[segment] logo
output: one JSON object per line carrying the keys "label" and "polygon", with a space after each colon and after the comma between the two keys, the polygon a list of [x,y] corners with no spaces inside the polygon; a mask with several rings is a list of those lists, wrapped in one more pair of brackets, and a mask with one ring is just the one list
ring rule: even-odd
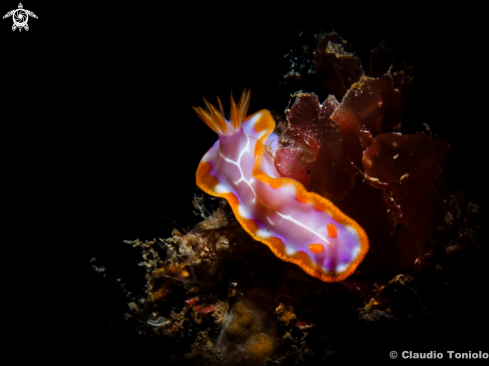
{"label": "logo", "polygon": [[29,29],[29,27],[27,23],[30,16],[37,19],[39,18],[32,12],[23,8],[23,4],[19,3],[18,8],[9,12],[5,15],[4,14],[3,19],[12,16],[13,20],[13,24],[12,29],[14,32],[18,27],[19,33],[23,27],[27,32]]}

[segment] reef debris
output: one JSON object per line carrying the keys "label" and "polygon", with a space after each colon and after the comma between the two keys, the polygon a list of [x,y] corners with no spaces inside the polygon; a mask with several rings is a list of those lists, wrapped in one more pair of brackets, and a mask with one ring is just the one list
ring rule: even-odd
{"label": "reef debris", "polygon": [[[232,213],[223,200],[223,205],[194,229],[185,234],[174,232],[171,239],[149,242],[127,241],[149,253],[161,250],[161,257],[154,268],[156,255],[145,255],[142,264],[149,269],[145,297],[129,303],[130,318],[137,321],[140,333],[162,339],[171,350],[171,355],[161,359],[162,364],[239,365],[254,364],[258,365],[324,362],[331,358],[351,357],[351,347],[355,347],[361,355],[369,355],[397,345],[412,344],[413,333],[419,340],[426,331],[426,338],[443,331],[454,322],[453,313],[470,307],[461,295],[468,296],[467,282],[482,275],[482,262],[487,254],[487,214],[480,207],[469,202],[464,209],[453,216],[447,215],[444,225],[432,236],[411,270],[391,277],[361,277],[351,278],[336,284],[328,284],[306,274],[298,267],[277,258],[261,243],[250,241],[237,223],[233,221]],[[230,243],[214,261],[222,271],[219,282],[212,276],[196,279],[194,273],[204,273],[195,267],[209,269],[204,248],[210,246],[224,236]],[[187,239],[199,236],[201,245],[188,246]],[[179,257],[181,247],[187,255]],[[216,228],[213,222],[226,223]]]}

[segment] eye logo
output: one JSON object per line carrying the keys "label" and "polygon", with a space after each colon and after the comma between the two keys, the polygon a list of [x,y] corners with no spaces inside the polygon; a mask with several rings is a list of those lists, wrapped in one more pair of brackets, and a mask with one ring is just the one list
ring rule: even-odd
{"label": "eye logo", "polygon": [[29,18],[29,16],[33,17],[37,19],[38,17],[32,12],[23,8],[23,4],[19,3],[18,8],[11,11],[4,15],[3,18],[4,19],[8,17],[12,16],[14,25],[13,23],[12,30],[15,31],[18,27],[19,33],[23,27],[27,32],[29,29],[29,27],[27,23]]}

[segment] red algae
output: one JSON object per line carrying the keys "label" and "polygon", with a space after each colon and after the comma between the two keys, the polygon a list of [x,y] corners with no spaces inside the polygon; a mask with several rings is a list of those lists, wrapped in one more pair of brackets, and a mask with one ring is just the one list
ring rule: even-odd
{"label": "red algae", "polygon": [[[353,183],[353,179],[357,172],[350,164],[345,153],[338,124],[331,120],[331,115],[340,104],[332,94],[321,105],[316,94],[299,94],[296,101],[290,110],[286,117],[289,124],[289,132],[281,135],[279,141],[280,147],[277,152],[277,159],[275,163],[280,174],[284,171],[284,160],[288,163],[286,169],[293,173],[288,176],[302,182],[308,190],[312,190],[330,199],[344,197]],[[287,146],[293,146],[297,139],[314,152],[314,159],[303,165],[300,171],[294,170],[293,159],[285,160],[291,155],[291,149]],[[307,179],[302,178],[307,173]],[[295,152],[296,156],[302,154]]]}
{"label": "red algae", "polygon": [[387,219],[390,224],[391,240],[396,242],[400,252],[396,254],[398,265],[405,268],[412,266],[416,258],[422,251],[433,229],[441,222],[448,210],[448,190],[443,183],[442,172],[442,166],[449,149],[449,144],[435,140],[423,133],[418,133],[410,135],[399,135],[395,133],[379,134],[363,154],[363,165],[367,174],[376,180],[369,181],[371,185],[380,189],[387,193],[388,201],[383,203],[388,211],[394,205],[394,210],[388,212]]}
{"label": "red algae", "polygon": [[[383,42],[371,53],[370,71],[374,77],[364,75],[361,64],[352,47],[334,32],[324,36],[316,51],[316,73],[323,83],[335,96],[331,95],[321,104],[314,93],[298,93],[294,104],[286,115],[287,127],[279,137],[279,144],[275,163],[280,174],[301,181],[308,190],[318,193],[329,199],[346,214],[356,220],[366,231],[371,244],[370,252],[358,269],[358,273],[385,272],[404,270],[413,266],[416,257],[420,255],[430,235],[448,211],[448,191],[442,177],[442,166],[449,150],[448,144],[440,140],[435,140],[423,133],[404,135],[394,131],[399,131],[414,91],[409,69],[391,73],[392,56]],[[336,98],[342,98],[340,104]]]}
{"label": "red algae", "polygon": [[198,305],[194,307],[194,311],[200,314],[209,314],[214,312],[219,308],[215,305],[205,306]]}
{"label": "red algae", "polygon": [[342,139],[348,159],[358,167],[361,167],[361,159],[362,153],[372,142],[373,137],[382,132],[382,119],[385,115],[390,105],[396,97],[391,76],[388,74],[376,79],[368,77],[364,77],[357,83],[353,84],[350,89],[344,97],[341,104],[334,112],[331,119],[339,125]]}

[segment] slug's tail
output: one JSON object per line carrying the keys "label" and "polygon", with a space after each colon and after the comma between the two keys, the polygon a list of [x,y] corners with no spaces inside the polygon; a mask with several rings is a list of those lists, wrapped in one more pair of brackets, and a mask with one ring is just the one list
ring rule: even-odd
{"label": "slug's tail", "polygon": [[212,105],[204,98],[203,99],[206,106],[207,110],[200,107],[192,107],[198,116],[215,132],[221,135],[231,135],[240,130],[242,125],[246,119],[246,116],[250,100],[250,96],[251,90],[244,89],[237,106],[235,102],[231,91],[231,116],[229,121],[224,117],[224,113],[221,101],[217,97],[219,105],[219,110]]}

